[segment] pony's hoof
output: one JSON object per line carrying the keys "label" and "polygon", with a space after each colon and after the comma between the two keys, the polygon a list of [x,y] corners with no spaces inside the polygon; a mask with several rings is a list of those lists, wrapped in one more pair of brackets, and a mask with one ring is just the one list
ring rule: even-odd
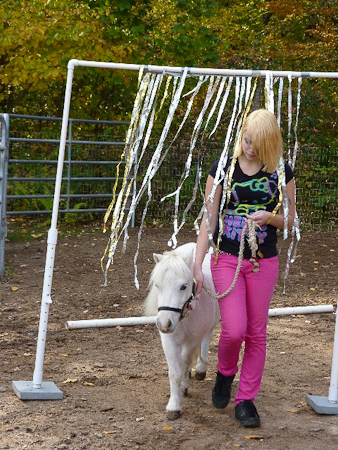
{"label": "pony's hoof", "polygon": [[206,372],[195,372],[195,379],[200,381],[204,380],[206,376]]}
{"label": "pony's hoof", "polygon": [[168,419],[171,420],[176,420],[180,418],[181,416],[181,411],[168,411]]}

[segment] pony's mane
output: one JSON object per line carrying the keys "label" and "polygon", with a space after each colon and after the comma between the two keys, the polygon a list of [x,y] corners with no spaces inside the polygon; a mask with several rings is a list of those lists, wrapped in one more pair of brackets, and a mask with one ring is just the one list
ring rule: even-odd
{"label": "pony's mane", "polygon": [[148,287],[149,293],[145,301],[144,306],[144,311],[147,316],[152,316],[157,314],[157,296],[155,284],[160,282],[164,277],[165,273],[169,271],[173,271],[177,275],[189,279],[192,275],[192,269],[188,267],[181,255],[174,251],[164,252],[162,259],[158,262],[156,264],[151,274]]}

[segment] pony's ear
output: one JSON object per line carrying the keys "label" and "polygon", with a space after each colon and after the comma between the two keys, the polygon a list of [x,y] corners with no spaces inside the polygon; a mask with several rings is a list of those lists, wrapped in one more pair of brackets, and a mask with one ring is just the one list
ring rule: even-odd
{"label": "pony's ear", "polygon": [[160,262],[162,260],[163,256],[162,254],[153,253],[153,257],[155,262],[156,263]]}
{"label": "pony's ear", "polygon": [[183,259],[187,266],[191,268],[193,266],[194,260],[194,249],[193,249],[186,255],[185,255]]}

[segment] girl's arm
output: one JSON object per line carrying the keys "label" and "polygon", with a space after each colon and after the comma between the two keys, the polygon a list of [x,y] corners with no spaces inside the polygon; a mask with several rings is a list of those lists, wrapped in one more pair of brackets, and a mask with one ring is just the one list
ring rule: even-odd
{"label": "girl's arm", "polygon": [[[194,270],[194,277],[196,281],[196,292],[199,293],[201,292],[203,285],[203,279],[202,266],[204,258],[209,248],[209,243],[207,227],[206,222],[206,213],[205,213],[202,220],[199,233],[197,240],[196,253],[195,257]],[[221,185],[217,185],[212,207],[212,212],[210,220],[210,228],[213,235],[217,225],[222,189]],[[214,182],[214,178],[209,175],[207,181],[205,191],[205,199],[207,199],[212,189]],[[206,205],[207,209],[207,214],[210,214],[210,201],[207,201]]]}

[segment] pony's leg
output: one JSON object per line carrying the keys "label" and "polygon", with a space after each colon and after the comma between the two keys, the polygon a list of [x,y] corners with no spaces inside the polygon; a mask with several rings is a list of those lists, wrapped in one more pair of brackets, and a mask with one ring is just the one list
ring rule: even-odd
{"label": "pony's leg", "polygon": [[182,348],[181,358],[182,362],[182,379],[181,388],[184,395],[186,396],[188,392],[190,375],[191,375],[191,367],[193,359],[193,357],[195,349],[190,346],[186,344]]}
{"label": "pony's leg", "polygon": [[204,338],[201,344],[199,353],[197,359],[195,377],[198,380],[204,380],[206,376],[206,372],[208,363],[208,352],[213,330],[211,330]]}
{"label": "pony's leg", "polygon": [[162,346],[167,360],[168,366],[169,375],[170,391],[170,396],[169,401],[166,407],[166,412],[167,410],[169,420],[173,420],[178,419],[181,415],[181,400],[182,396],[181,389],[182,375],[181,352],[181,346],[177,344],[171,335],[167,335],[161,334]]}

